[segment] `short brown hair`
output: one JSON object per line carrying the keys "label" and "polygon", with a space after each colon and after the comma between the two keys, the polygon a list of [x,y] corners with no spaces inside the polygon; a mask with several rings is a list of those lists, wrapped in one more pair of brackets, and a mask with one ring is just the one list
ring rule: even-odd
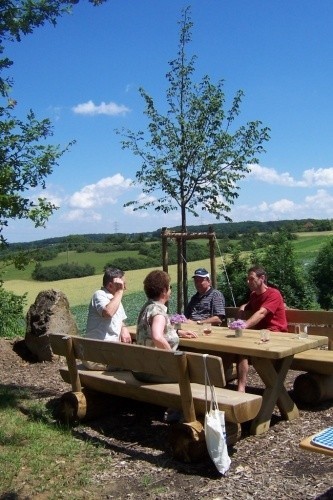
{"label": "short brown hair", "polygon": [[251,274],[249,273],[254,272],[255,273],[257,277],[264,276],[264,280],[266,283],[267,279],[267,274],[264,268],[260,266],[253,266],[248,270],[248,274]]}
{"label": "short brown hair", "polygon": [[124,276],[124,272],[120,269],[113,267],[107,267],[105,270],[103,277],[103,285],[105,288],[108,284],[113,282],[115,278],[121,278]]}
{"label": "short brown hair", "polygon": [[170,276],[166,272],[159,270],[152,270],[146,277],[143,282],[144,286],[144,290],[146,295],[148,299],[155,300],[159,299],[159,298],[163,292],[169,289],[170,281],[171,281]]}

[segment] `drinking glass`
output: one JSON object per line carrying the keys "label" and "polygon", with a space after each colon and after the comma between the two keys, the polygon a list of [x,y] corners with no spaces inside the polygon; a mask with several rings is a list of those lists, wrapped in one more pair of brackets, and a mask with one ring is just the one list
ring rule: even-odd
{"label": "drinking glass", "polygon": [[304,324],[304,326],[302,323],[300,330],[299,338],[302,339],[308,338],[308,325]]}
{"label": "drinking glass", "polygon": [[270,339],[270,331],[268,330],[261,330],[260,333],[260,338],[261,342],[268,342]]}
{"label": "drinking glass", "polygon": [[234,322],[235,320],[235,318],[227,318],[227,326],[230,327],[230,324]]}
{"label": "drinking glass", "polygon": [[211,324],[209,323],[203,323],[203,331],[204,335],[208,335],[211,334],[212,328],[211,329]]}

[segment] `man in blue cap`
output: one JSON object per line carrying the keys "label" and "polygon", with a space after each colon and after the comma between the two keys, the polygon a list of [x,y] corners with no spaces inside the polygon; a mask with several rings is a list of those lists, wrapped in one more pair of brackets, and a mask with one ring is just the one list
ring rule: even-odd
{"label": "man in blue cap", "polygon": [[197,291],[190,300],[184,312],[185,316],[190,320],[199,324],[203,323],[203,322],[217,325],[221,324],[225,316],[225,299],[223,295],[220,291],[213,288],[211,284],[210,273],[204,268],[200,268],[195,271],[193,277],[195,287]]}

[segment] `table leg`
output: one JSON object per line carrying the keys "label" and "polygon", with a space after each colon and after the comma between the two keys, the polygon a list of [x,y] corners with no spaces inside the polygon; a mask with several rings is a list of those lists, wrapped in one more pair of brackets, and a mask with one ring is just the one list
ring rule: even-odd
{"label": "table leg", "polygon": [[261,378],[265,385],[265,389],[263,395],[263,400],[261,408],[256,418],[252,421],[251,428],[251,433],[257,435],[264,433],[269,429],[271,419],[275,404],[277,404],[283,418],[287,420],[293,420],[299,416],[298,408],[289,395],[284,386],[284,382],[294,356],[290,356],[279,360],[273,360],[253,357],[252,362],[254,367]]}

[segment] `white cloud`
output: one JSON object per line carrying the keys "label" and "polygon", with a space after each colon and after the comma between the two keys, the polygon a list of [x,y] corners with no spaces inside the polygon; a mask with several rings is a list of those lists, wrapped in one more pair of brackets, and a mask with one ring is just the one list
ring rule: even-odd
{"label": "white cloud", "polygon": [[315,194],[307,196],[302,200],[299,200],[297,203],[292,200],[282,198],[273,202],[268,202],[264,200],[256,205],[243,204],[241,205],[233,205],[230,216],[235,221],[255,220],[264,221],[284,219],[294,219],[309,218],[324,219],[333,217],[333,196],[325,190],[319,189]]}
{"label": "white cloud", "polygon": [[123,105],[119,105],[113,102],[106,103],[101,101],[101,104],[97,105],[90,99],[88,102],[76,105],[77,106],[72,107],[72,111],[77,114],[94,116],[92,115],[102,115],[117,116],[121,115],[123,116],[130,112],[130,109]]}
{"label": "white cloud", "polygon": [[[129,215],[133,215],[141,218],[152,217],[152,215],[151,210],[137,210],[135,211],[134,209],[136,205],[131,205],[124,208],[124,212]],[[157,200],[156,199],[156,197],[150,195],[150,196],[144,193],[140,193],[137,198],[137,200],[140,205],[143,204]]]}
{"label": "white cloud", "polygon": [[49,202],[58,207],[60,206],[63,200],[60,196],[54,193],[45,190],[38,194],[39,195],[34,197],[37,202],[37,198],[46,198],[48,202]]}
{"label": "white cloud", "polygon": [[290,174],[286,172],[281,174],[274,169],[265,167],[264,167],[257,164],[249,166],[251,170],[248,176],[253,178],[266,183],[271,184],[293,187],[303,185],[303,183],[299,181],[295,181],[295,180]]}
{"label": "white cloud", "polygon": [[328,217],[326,216],[332,217],[333,213],[333,196],[325,190],[321,189],[317,191],[317,193],[311,196],[307,196],[305,199],[307,206],[310,207],[313,211],[317,211],[323,215],[319,216],[322,218]]}
{"label": "white cloud", "polygon": [[131,179],[126,179],[120,174],[116,174],[113,176],[102,179],[95,184],[91,184],[84,187],[79,191],[75,192],[69,199],[69,205],[74,208],[87,209],[91,209],[95,207],[99,207],[117,203],[118,199],[124,192],[128,190],[132,183]]}
{"label": "white cloud", "polygon": [[101,215],[97,213],[92,211],[87,211],[89,212],[79,209],[75,209],[77,210],[71,210],[65,214],[62,218],[67,221],[72,222],[80,221],[91,222],[96,222],[101,221],[102,217]]}
{"label": "white cloud", "polygon": [[294,202],[290,200],[285,199],[281,199],[273,203],[269,203],[265,202],[261,203],[258,208],[262,212],[272,212],[282,214],[288,213],[292,213],[296,208],[296,206]]}
{"label": "white cloud", "polygon": [[251,170],[248,175],[249,177],[265,183],[282,186],[293,187],[302,187],[325,186],[333,186],[333,167],[327,168],[312,169],[306,170],[304,172],[301,180],[296,180],[289,172],[279,173],[274,168],[263,167],[257,164],[249,166]]}
{"label": "white cloud", "polygon": [[312,169],[306,170],[303,175],[306,185],[311,186],[333,186],[333,167],[329,168],[319,168],[318,170]]}

